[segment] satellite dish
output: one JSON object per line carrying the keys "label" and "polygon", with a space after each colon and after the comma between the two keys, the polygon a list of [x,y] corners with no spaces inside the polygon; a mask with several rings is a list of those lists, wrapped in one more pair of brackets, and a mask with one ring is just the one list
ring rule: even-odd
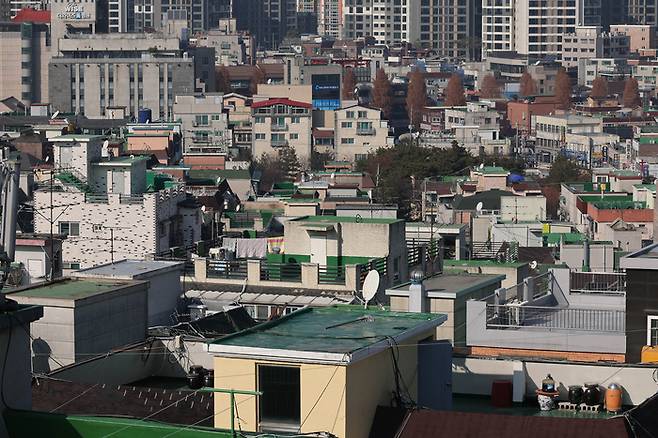
{"label": "satellite dish", "polygon": [[482,163],[479,165],[479,169],[482,170],[484,167],[484,163]]}
{"label": "satellite dish", "polygon": [[482,202],[478,202],[478,204],[476,206],[476,210],[477,212],[481,212],[483,208],[483,204]]}
{"label": "satellite dish", "polygon": [[538,264],[538,262],[533,260],[534,261],[530,262],[530,265],[529,265],[532,270],[533,268],[533,270],[537,268]]}
{"label": "satellite dish", "polygon": [[368,302],[373,299],[377,292],[379,287],[380,280],[380,276],[378,271],[374,270],[370,270],[365,279],[363,285],[362,290],[362,294],[365,301],[364,307],[367,307]]}
{"label": "satellite dish", "polygon": [[237,205],[235,211],[238,212],[240,211],[241,207],[241,205]]}
{"label": "satellite dish", "polygon": [[206,211],[206,206],[204,205],[201,206],[201,211],[205,213]]}
{"label": "satellite dish", "polygon": [[60,113],[60,111],[58,110],[51,116],[51,120],[54,120]]}
{"label": "satellite dish", "polygon": [[46,156],[44,161],[47,163],[48,161],[49,163],[50,158],[49,154],[48,156]]}

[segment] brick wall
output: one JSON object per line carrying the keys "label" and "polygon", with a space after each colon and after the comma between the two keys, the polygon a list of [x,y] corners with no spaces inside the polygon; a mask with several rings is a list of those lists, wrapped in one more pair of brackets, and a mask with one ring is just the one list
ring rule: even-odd
{"label": "brick wall", "polygon": [[625,354],[577,352],[556,351],[504,348],[482,347],[459,348],[459,353],[475,356],[496,357],[510,357],[540,359],[554,359],[578,362],[597,362],[601,361],[610,362],[625,362]]}

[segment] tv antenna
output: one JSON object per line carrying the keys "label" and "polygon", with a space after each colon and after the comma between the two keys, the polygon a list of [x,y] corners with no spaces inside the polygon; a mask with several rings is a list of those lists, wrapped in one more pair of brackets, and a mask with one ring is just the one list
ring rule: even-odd
{"label": "tv antenna", "polygon": [[362,289],[362,293],[364,301],[364,308],[367,308],[368,303],[374,298],[378,290],[380,282],[380,276],[378,271],[373,269],[374,270],[370,270],[365,279]]}

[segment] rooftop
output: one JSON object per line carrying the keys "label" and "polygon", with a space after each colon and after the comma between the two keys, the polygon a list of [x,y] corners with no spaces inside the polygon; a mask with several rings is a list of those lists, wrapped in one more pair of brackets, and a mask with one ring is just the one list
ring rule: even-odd
{"label": "rooftop", "polygon": [[128,156],[124,156],[112,157],[109,159],[93,163],[94,165],[105,166],[122,166],[131,165],[138,162],[151,160],[149,156],[141,155],[130,155]]}
{"label": "rooftop", "polygon": [[98,266],[91,268],[85,269],[72,273],[72,276],[80,278],[85,277],[127,278],[135,278],[145,274],[183,269],[183,262],[146,260],[124,260],[116,262]]}
{"label": "rooftop", "polygon": [[281,318],[226,337],[208,344],[211,353],[254,358],[259,357],[274,357],[292,361],[315,361],[335,363],[350,363],[360,360],[384,350],[390,346],[390,339],[400,342],[431,330],[446,321],[446,315],[440,314],[408,313],[364,309],[360,306],[334,306],[319,308],[304,308]]}
{"label": "rooftop", "polygon": [[658,243],[655,243],[625,256],[620,259],[620,269],[637,269],[658,270]]}
{"label": "rooftop", "polygon": [[[505,279],[505,275],[469,274],[471,273],[444,273],[432,276],[423,280],[428,298],[443,298],[454,299],[460,296],[467,294],[485,287],[498,284]],[[408,296],[411,283],[405,283],[386,290],[386,295],[393,296]]]}
{"label": "rooftop", "polygon": [[57,299],[68,300],[75,300],[82,299],[105,293],[125,286],[130,283],[123,282],[97,280],[65,279],[48,283],[42,283],[18,289],[10,294],[12,298],[20,297]]}
{"label": "rooftop", "polygon": [[518,262],[499,262],[492,260],[475,259],[471,260],[444,260],[444,266],[448,267],[461,267],[459,266],[467,267],[490,266],[508,267],[512,267],[517,268],[526,265],[526,263]]}
{"label": "rooftop", "polygon": [[348,216],[308,216],[295,219],[292,221],[308,223],[320,223],[324,224],[333,223],[355,223],[378,224],[391,224],[401,222],[401,219],[389,218],[363,218]]}

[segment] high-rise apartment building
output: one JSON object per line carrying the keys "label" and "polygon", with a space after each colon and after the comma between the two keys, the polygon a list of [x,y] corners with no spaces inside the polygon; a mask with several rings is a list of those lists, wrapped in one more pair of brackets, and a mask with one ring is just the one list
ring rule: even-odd
{"label": "high-rise apartment building", "polygon": [[548,55],[559,56],[562,50],[562,35],[574,33],[576,26],[596,26],[601,24],[601,0],[482,0],[482,46],[483,56],[490,52],[497,51],[514,51],[524,55],[537,56],[543,56]]}
{"label": "high-rise apartment building", "polygon": [[318,17],[318,32],[320,35],[324,35],[336,38],[340,38],[343,31],[343,8],[344,0],[319,0],[317,9]]}
{"label": "high-rise apartment building", "polygon": [[473,59],[479,57],[479,47],[481,22],[479,18],[481,13],[480,0],[422,0],[414,3],[414,7],[421,7],[418,13],[420,32],[416,41],[423,47],[430,48],[439,56],[451,58],[466,59]]}
{"label": "high-rise apartment building", "polygon": [[631,24],[635,24],[658,25],[658,0],[622,0],[628,3],[628,19]]}
{"label": "high-rise apartment building", "polygon": [[392,44],[402,42],[414,43],[419,39],[420,0],[345,0],[343,12],[344,24],[343,37],[349,39],[372,36],[381,44]]}
{"label": "high-rise apartment building", "polygon": [[236,18],[238,30],[243,31],[247,31],[255,37],[257,46],[260,48],[272,49],[277,48],[280,43],[287,34],[299,32],[297,9],[297,0],[239,0],[233,2],[233,17]]}

